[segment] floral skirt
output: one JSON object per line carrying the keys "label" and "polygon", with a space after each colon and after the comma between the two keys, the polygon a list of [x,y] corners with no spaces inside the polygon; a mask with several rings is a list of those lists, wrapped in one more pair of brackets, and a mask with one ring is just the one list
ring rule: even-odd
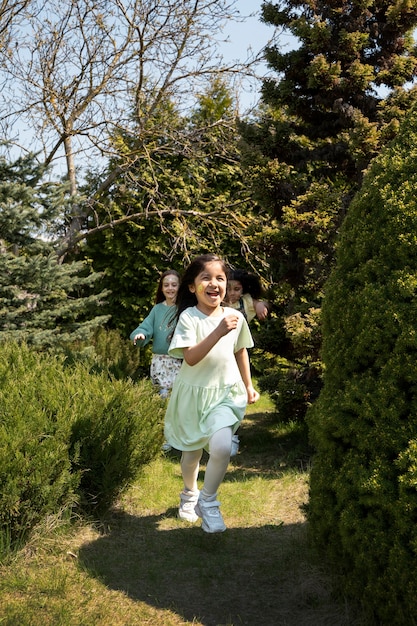
{"label": "floral skirt", "polygon": [[165,391],[166,395],[172,387],[174,381],[182,365],[182,360],[168,355],[153,354],[150,369],[150,375],[152,383],[160,388],[161,392]]}

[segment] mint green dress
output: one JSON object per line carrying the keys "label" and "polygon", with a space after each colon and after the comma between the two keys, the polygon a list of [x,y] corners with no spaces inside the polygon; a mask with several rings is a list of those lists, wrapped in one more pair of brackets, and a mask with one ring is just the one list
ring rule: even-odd
{"label": "mint green dress", "polygon": [[190,307],[181,314],[169,347],[169,355],[183,359],[183,349],[198,344],[217,327],[223,316],[233,313],[239,316],[237,328],[222,337],[203,359],[195,365],[191,366],[184,360],[174,383],[165,418],[165,437],[167,442],[177,450],[190,451],[206,448],[212,435],[219,429],[230,426],[235,433],[244,417],[247,403],[247,393],[234,354],[241,349],[253,347],[253,340],[247,323],[242,314],[228,307],[223,307],[222,316],[207,316],[194,307]]}

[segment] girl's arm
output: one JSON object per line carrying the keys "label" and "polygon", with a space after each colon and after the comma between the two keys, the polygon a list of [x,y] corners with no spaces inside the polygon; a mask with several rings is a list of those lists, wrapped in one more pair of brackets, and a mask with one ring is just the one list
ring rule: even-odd
{"label": "girl's arm", "polygon": [[250,367],[248,354],[246,348],[242,348],[235,353],[235,356],[239,370],[247,391],[248,400],[248,404],[254,403],[258,400],[260,396],[258,392],[254,389],[251,378]]}
{"label": "girl's arm", "polygon": [[197,364],[202,360],[221,338],[237,327],[238,316],[234,314],[231,314],[224,317],[216,328],[206,337],[200,342],[194,346],[183,348],[183,356],[187,364],[192,366]]}
{"label": "girl's arm", "polygon": [[137,328],[130,334],[130,338],[134,343],[135,346],[137,341],[143,342],[139,345],[143,346],[147,344],[152,338],[154,333],[155,321],[155,307],[153,307],[149,314]]}
{"label": "girl's arm", "polygon": [[256,313],[257,318],[262,321],[265,320],[268,315],[269,310],[266,302],[254,299],[253,301],[253,305]]}

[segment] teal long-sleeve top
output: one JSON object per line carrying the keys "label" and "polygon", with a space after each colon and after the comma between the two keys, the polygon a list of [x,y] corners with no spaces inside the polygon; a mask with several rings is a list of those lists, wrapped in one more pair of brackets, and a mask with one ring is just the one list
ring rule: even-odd
{"label": "teal long-sleeve top", "polygon": [[145,339],[136,341],[138,346],[145,346],[153,339],[152,352],[155,354],[168,354],[168,350],[170,342],[169,337],[172,333],[174,328],[175,305],[167,305],[163,302],[154,305],[149,314],[143,321],[130,335],[132,342],[136,334],[141,333],[145,335]]}

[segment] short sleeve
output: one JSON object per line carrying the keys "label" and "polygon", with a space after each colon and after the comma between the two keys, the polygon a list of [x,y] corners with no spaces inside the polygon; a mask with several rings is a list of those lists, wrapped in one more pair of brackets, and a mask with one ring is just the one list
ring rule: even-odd
{"label": "short sleeve", "polygon": [[198,343],[197,339],[195,321],[188,313],[186,309],[180,316],[176,327],[168,350],[168,354],[176,358],[183,358],[183,348],[192,346]]}
{"label": "short sleeve", "polygon": [[242,323],[238,334],[236,340],[234,348],[234,352],[237,352],[243,348],[252,348],[254,345],[253,339],[247,322],[242,314]]}
{"label": "short sleeve", "polygon": [[242,295],[244,306],[245,312],[248,322],[250,322],[255,318],[256,314],[256,310],[254,305],[254,301],[252,297],[249,293],[246,293]]}

